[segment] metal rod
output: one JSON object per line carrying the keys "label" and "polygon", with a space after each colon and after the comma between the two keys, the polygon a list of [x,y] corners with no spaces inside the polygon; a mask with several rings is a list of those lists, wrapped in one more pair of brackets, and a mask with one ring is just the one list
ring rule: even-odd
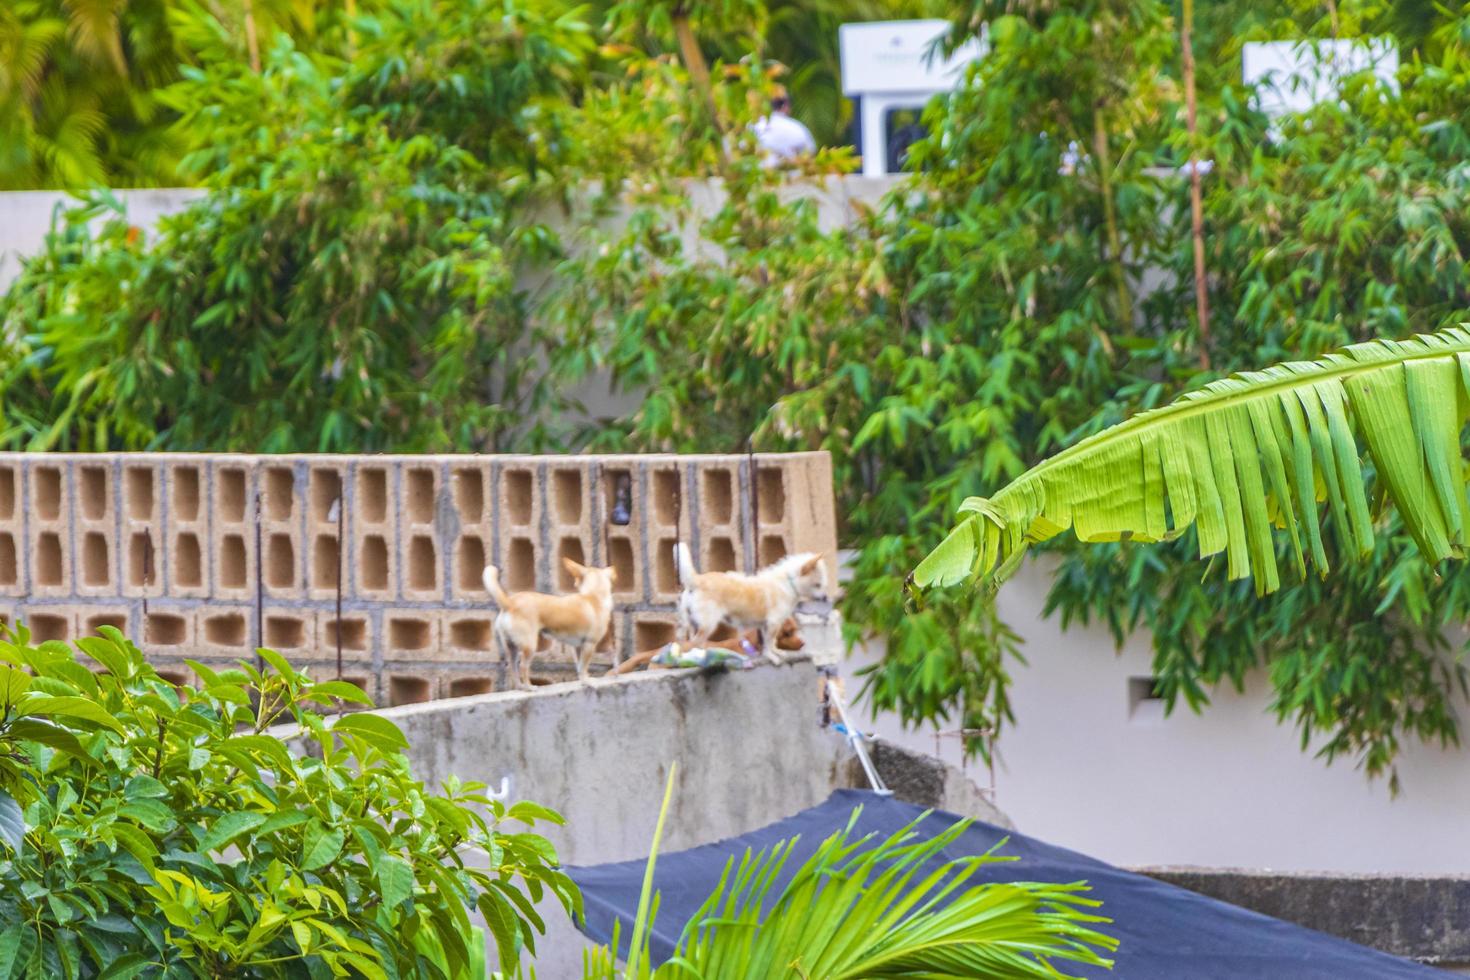
{"label": "metal rod", "polygon": [[[338,548],[335,603],[336,626],[334,631],[336,640],[336,679],[340,681],[343,673],[342,604],[344,561],[344,546],[343,529],[345,508],[339,486],[339,496],[335,504],[337,512],[337,544]],[[342,712],[342,703],[338,701],[338,714]]]}
{"label": "metal rod", "polygon": [[759,566],[759,551],[760,531],[758,511],[758,494],[757,465],[753,448],[753,433],[747,438],[747,467],[750,484],[749,499],[751,530],[751,546],[747,556],[747,573],[753,573]]}
{"label": "metal rod", "polygon": [[[263,540],[261,520],[261,493],[258,488],[255,497],[254,529],[255,535],[255,636],[257,650],[264,646],[263,623]],[[256,652],[257,666],[263,669],[263,658]]]}
{"label": "metal rod", "polygon": [[148,604],[149,592],[153,584],[153,546],[151,528],[144,528],[144,576],[142,605],[143,621],[142,637],[145,645],[150,642]]}
{"label": "metal rod", "polygon": [[866,776],[876,795],[891,796],[893,791],[888,788],[877,771],[864,745],[864,737],[851,722],[834,677],[829,677],[825,682],[829,702],[836,710],[846,733],[847,740],[856,753]]}
{"label": "metal rod", "polygon": [[676,554],[674,560],[674,566],[676,585],[683,588],[682,575],[677,556],[679,547],[682,543],[682,493],[681,474],[678,464],[673,464],[672,469],[675,476],[674,489]]}

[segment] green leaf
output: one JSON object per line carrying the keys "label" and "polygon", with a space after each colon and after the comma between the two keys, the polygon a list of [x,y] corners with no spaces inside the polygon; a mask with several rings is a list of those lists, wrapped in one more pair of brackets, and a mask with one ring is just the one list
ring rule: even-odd
{"label": "green leaf", "polygon": [[147,970],[161,965],[139,952],[128,952],[111,961],[106,970],[99,975],[98,980],[129,980]]}
{"label": "green leaf", "polygon": [[361,688],[354,684],[344,681],[337,681],[333,680],[313,685],[306,693],[306,698],[321,703],[328,703],[334,699],[371,706],[372,701]]}
{"label": "green leaf", "polygon": [[273,668],[280,676],[289,680],[294,680],[299,676],[286,659],[276,651],[266,648],[259,648],[257,652],[263,660]]}
{"label": "green leaf", "polygon": [[95,703],[79,697],[43,695],[25,699],[18,707],[19,712],[26,716],[43,716],[53,718],[64,718],[70,721],[83,721],[108,728],[120,734],[124,733],[122,726],[112,715]]}
{"label": "green leaf", "polygon": [[408,744],[400,729],[390,721],[379,716],[367,713],[347,715],[338,719],[333,726],[332,731],[354,735],[383,752],[388,753],[407,750]]}
{"label": "green leaf", "polygon": [[270,816],[258,830],[258,834],[262,836],[305,823],[312,818],[305,812],[298,810],[281,811]]}
{"label": "green leaf", "polygon": [[531,825],[538,820],[544,821],[560,826],[565,825],[565,818],[556,811],[530,801],[520,800],[510,806],[506,812],[505,818],[522,822]]}
{"label": "green leaf", "polygon": [[26,826],[23,812],[17,801],[8,793],[0,791],[0,840],[4,841],[13,853],[19,853],[23,845]]}
{"label": "green leaf", "polygon": [[24,671],[8,666],[0,665],[0,706],[7,710],[9,706],[14,705],[31,686],[31,677]]}
{"label": "green leaf", "polygon": [[241,836],[261,826],[267,820],[266,815],[258,812],[234,812],[223,815],[216,820],[199,843],[199,850],[205,852],[221,850]]}
{"label": "green leaf", "polygon": [[305,836],[303,847],[302,870],[307,871],[316,870],[332,862],[342,850],[345,840],[343,829],[326,827],[315,821]]}
{"label": "green leaf", "polygon": [[29,718],[21,718],[11,723],[7,731],[9,736],[17,740],[35,742],[69,754],[89,764],[95,762],[72,732],[47,723]]}
{"label": "green leaf", "polygon": [[37,947],[37,937],[35,927],[28,922],[18,922],[6,928],[0,935],[0,977],[8,978],[21,975],[21,971],[30,960]]}
{"label": "green leaf", "polygon": [[125,798],[129,800],[152,799],[162,799],[168,797],[169,791],[159,780],[143,772],[128,780],[124,792]]}
{"label": "green leaf", "polygon": [[172,830],[177,824],[171,808],[156,799],[139,799],[121,806],[119,814],[130,817],[150,830],[162,834]]}
{"label": "green leaf", "polygon": [[413,896],[415,879],[412,867],[408,862],[398,857],[386,854],[377,859],[376,875],[382,894],[385,907],[392,909]]}
{"label": "green leaf", "polygon": [[503,973],[512,974],[519,955],[517,939],[519,934],[518,920],[514,910],[504,896],[493,890],[488,890],[481,893],[478,899],[477,907],[496,942]]}
{"label": "green leaf", "polygon": [[77,640],[76,645],[100,664],[116,677],[125,679],[131,676],[131,664],[127,655],[109,640],[97,637],[85,637]]}
{"label": "green leaf", "polygon": [[1302,561],[1301,538],[1315,541],[1319,524],[1316,494],[1302,498],[1288,490],[1288,472],[1299,487],[1321,485],[1333,508],[1334,526],[1346,554],[1365,555],[1373,548],[1373,531],[1354,431],[1361,432],[1374,472],[1424,559],[1432,564],[1461,555],[1470,544],[1470,521],[1458,435],[1470,397],[1470,329],[1456,328],[1403,341],[1384,340],[1354,345],[1316,361],[1290,363],[1228,377],[1100,432],[1042,462],[987,499],[971,497],[961,509],[972,513],[913,572],[919,586],[952,584],[976,571],[987,580],[1002,581],[1017,567],[1027,547],[1072,528],[1083,542],[1166,541],[1196,525],[1202,558],[1225,551],[1230,579],[1254,577],[1258,594],[1279,588],[1272,522],[1286,528]]}

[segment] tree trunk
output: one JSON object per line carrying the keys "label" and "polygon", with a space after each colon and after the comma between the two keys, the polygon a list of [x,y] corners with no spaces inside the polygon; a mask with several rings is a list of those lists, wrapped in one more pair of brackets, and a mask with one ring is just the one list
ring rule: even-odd
{"label": "tree trunk", "polygon": [[[1094,110],[1094,150],[1099,177],[1110,260],[1115,266],[1117,301],[1117,313],[1122,331],[1131,332],[1133,315],[1112,191],[1112,170],[1107,135],[1103,120],[1103,107],[1100,99]],[[1111,344],[1104,335],[1104,345],[1111,352]]]}
{"label": "tree trunk", "polygon": [[253,13],[253,5],[252,0],[243,0],[244,27],[246,38],[248,56],[251,68],[254,73],[259,74],[261,70],[261,65],[255,19]]}
{"label": "tree trunk", "polygon": [[687,7],[679,7],[671,15],[684,66],[705,104],[711,123],[720,142],[720,159],[725,160],[724,133],[719,117],[708,68],[690,23]]}
{"label": "tree trunk", "polygon": [[1201,179],[1197,149],[1197,106],[1195,82],[1195,65],[1192,48],[1193,0],[1183,0],[1181,24],[1181,43],[1189,152],[1190,197],[1196,303],[1201,366],[1207,370],[1210,366],[1210,316],[1203,230]]}

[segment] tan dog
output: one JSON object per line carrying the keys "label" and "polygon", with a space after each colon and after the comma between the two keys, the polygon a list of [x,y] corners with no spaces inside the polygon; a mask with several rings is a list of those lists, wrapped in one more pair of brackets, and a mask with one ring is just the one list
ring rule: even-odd
{"label": "tan dog", "polygon": [[[758,635],[757,631],[750,631],[737,637],[710,641],[703,645],[707,648],[720,648],[754,656]],[[787,619],[782,625],[774,643],[779,650],[794,652],[803,649],[805,644],[795,619]],[[666,646],[636,653],[608,673],[621,674],[631,672],[653,660]]]}
{"label": "tan dog", "polygon": [[676,560],[684,587],[678,602],[678,613],[684,640],[700,645],[723,623],[739,630],[761,630],[761,651],[772,664],[785,662],[776,651],[774,642],[781,624],[793,615],[797,605],[804,600],[830,601],[827,568],[820,555],[807,553],[787,556],[752,575],[733,572],[698,573],[687,545],[679,541],[675,547]]}
{"label": "tan dog", "polygon": [[589,663],[599,641],[606,635],[613,605],[611,596],[616,574],[612,567],[588,567],[563,557],[564,565],[578,583],[576,594],[562,596],[523,592],[508,595],[500,586],[498,570],[492,565],[483,570],[483,585],[501,608],[494,622],[493,632],[500,645],[510,656],[515,687],[529,690],[531,667],[542,634],[574,648],[579,679],[587,680]]}

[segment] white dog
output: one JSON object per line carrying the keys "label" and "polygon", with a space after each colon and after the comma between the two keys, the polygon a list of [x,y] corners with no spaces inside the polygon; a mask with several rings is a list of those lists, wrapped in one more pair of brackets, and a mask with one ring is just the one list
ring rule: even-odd
{"label": "white dog", "polygon": [[820,555],[808,553],[787,556],[752,575],[733,572],[698,573],[687,545],[680,542],[675,547],[676,560],[684,587],[678,603],[678,612],[683,640],[702,644],[723,623],[739,631],[760,629],[762,654],[774,665],[784,662],[776,650],[775,641],[781,627],[801,601],[830,601],[827,568]]}

